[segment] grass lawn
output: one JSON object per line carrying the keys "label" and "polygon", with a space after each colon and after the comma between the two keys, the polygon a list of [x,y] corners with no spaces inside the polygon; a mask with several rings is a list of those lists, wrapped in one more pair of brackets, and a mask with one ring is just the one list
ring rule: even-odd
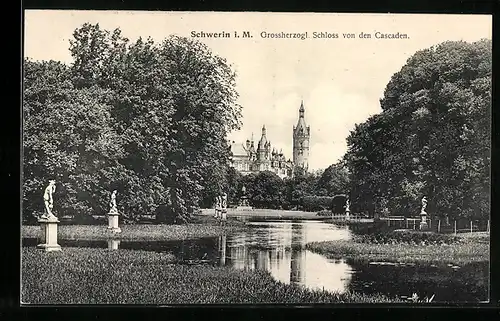
{"label": "grass lawn", "polygon": [[353,293],[337,294],[324,291],[313,291],[275,281],[269,273],[262,271],[243,271],[230,268],[205,265],[177,265],[172,254],[126,250],[110,251],[103,249],[77,248],[66,248],[61,252],[45,253],[34,248],[22,248],[22,302],[26,304],[216,304],[239,303],[295,303],[299,304],[316,303],[388,303],[397,301],[380,295],[365,295]]}
{"label": "grass lawn", "polygon": [[416,262],[423,263],[442,262],[440,263],[463,264],[474,262],[489,261],[490,252],[489,241],[489,233],[477,233],[473,235],[466,233],[456,235],[461,241],[446,245],[447,244],[440,245],[434,244],[430,245],[410,244],[377,244],[352,241],[335,241],[315,242],[307,244],[306,248],[312,251],[334,259],[339,258],[348,258],[362,260],[404,263]]}
{"label": "grass lawn", "polygon": [[[246,228],[245,223],[230,218],[222,225],[212,217],[197,217],[192,224],[178,225],[144,224],[121,225],[122,232],[113,236],[113,238],[124,240],[178,240],[208,237],[214,237],[231,232]],[[107,225],[58,225],[58,239],[64,239],[71,240],[75,239],[80,240],[105,240],[109,239],[111,235],[107,229]],[[40,236],[41,231],[39,226],[27,225],[23,225],[21,232],[23,238],[36,238]]]}

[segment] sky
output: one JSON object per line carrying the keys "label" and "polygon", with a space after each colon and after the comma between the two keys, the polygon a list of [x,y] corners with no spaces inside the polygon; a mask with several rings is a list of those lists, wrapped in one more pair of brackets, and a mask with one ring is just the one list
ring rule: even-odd
{"label": "sky", "polygon": [[[240,131],[231,133],[229,139],[242,143],[253,134],[256,142],[260,138],[262,125],[266,126],[267,138],[277,150],[282,149],[287,158],[292,158],[292,128],[297,123],[300,104],[304,102],[306,123],[311,129],[309,166],[311,170],[323,169],[341,159],[347,149],[346,139],[356,124],[381,111],[379,101],[392,75],[400,70],[416,51],[450,40],[462,40],[470,42],[492,37],[492,15],[398,14],[343,14],[325,13],[187,12],[28,10],[25,14],[24,56],[36,60],[57,60],[70,64],[72,60],[68,48],[73,31],[85,22],[98,23],[103,29],[112,30],[120,28],[123,35],[131,40],[150,37],[159,42],[172,34],[190,38],[192,32],[229,32],[231,38],[196,38],[212,49],[213,53],[227,59],[237,74],[238,103],[243,106],[243,125]],[[260,37],[262,33],[308,33],[308,39],[293,38],[281,39]],[[376,39],[375,32],[386,33],[405,33],[408,39]],[[338,34],[338,38],[313,38],[313,32]],[[233,37],[235,30],[241,35],[246,30],[252,34],[253,38]],[[343,37],[343,33],[354,33],[356,37],[348,39]],[[371,38],[358,38],[361,32],[371,34]]]}

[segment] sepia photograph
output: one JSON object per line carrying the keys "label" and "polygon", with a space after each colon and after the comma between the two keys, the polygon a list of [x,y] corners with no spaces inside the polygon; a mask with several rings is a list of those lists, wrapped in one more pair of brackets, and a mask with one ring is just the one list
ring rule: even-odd
{"label": "sepia photograph", "polygon": [[490,271],[492,55],[492,15],[242,12],[24,10],[22,82],[21,221],[21,306],[127,304],[167,305],[360,304],[429,305],[490,302]]}

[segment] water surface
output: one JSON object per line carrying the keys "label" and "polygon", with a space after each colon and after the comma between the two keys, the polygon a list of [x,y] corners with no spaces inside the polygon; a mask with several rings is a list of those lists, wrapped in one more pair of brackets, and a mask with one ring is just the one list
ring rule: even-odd
{"label": "water surface", "polygon": [[[393,297],[411,296],[416,291],[421,297],[435,295],[434,301],[445,302],[475,302],[488,300],[488,263],[483,263],[460,266],[442,264],[438,265],[391,264],[381,262],[361,262],[351,259],[330,259],[305,249],[307,243],[316,241],[347,240],[352,239],[352,234],[347,226],[338,226],[325,222],[312,220],[308,221],[277,220],[273,221],[248,222],[251,228],[234,234],[211,238],[177,241],[120,241],[116,240],[98,241],[58,240],[61,247],[92,247],[134,250],[146,250],[173,253],[181,263],[205,263],[230,267],[243,270],[253,270],[257,269],[269,271],[275,279],[287,284],[294,284],[313,289],[321,289],[338,292],[353,291],[370,294],[380,293]],[[36,246],[37,239],[23,239],[24,246]]]}

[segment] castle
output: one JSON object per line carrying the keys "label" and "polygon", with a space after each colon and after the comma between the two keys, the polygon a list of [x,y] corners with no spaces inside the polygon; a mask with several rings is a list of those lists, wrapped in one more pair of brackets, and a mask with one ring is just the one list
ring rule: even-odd
{"label": "castle", "polygon": [[265,124],[262,128],[262,133],[256,149],[252,134],[252,139],[247,139],[244,144],[232,142],[230,146],[232,154],[232,166],[241,173],[245,175],[262,171],[270,171],[275,173],[281,178],[292,177],[296,169],[300,168],[306,171],[308,170],[310,127],[306,125],[304,116],[305,110],[302,101],[299,111],[299,118],[296,126],[293,126],[293,161],[287,160],[283,154],[282,150],[278,151],[271,147],[271,142],[267,140]]}

